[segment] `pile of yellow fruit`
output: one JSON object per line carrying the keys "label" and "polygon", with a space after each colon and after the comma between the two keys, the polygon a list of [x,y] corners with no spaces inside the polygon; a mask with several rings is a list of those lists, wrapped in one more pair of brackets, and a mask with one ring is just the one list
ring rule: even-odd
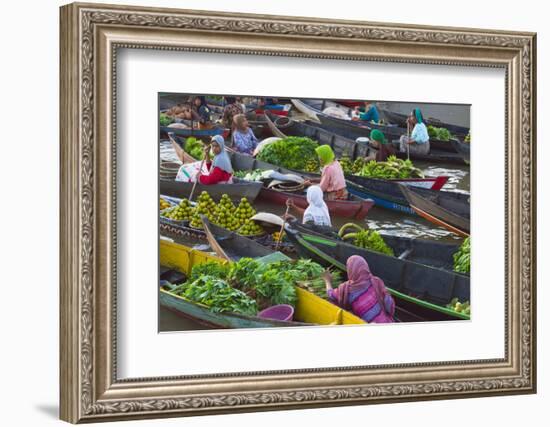
{"label": "pile of yellow fruit", "polygon": [[170,203],[161,197],[160,200],[159,206],[160,210],[163,210],[172,206]]}
{"label": "pile of yellow fruit", "polygon": [[456,312],[464,314],[469,316],[471,312],[470,306],[470,302],[468,301],[461,303],[455,296],[446,307]]}
{"label": "pile of yellow fruit", "polygon": [[248,219],[255,215],[256,211],[252,207],[246,198],[242,198],[237,208],[234,213],[235,218],[238,220],[238,227],[243,226],[247,219]]}

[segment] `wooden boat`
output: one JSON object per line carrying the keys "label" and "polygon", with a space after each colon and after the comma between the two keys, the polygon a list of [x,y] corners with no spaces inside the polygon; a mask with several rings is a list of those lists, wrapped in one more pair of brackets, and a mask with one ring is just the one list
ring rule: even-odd
{"label": "wooden boat", "polygon": [[[350,140],[356,140],[357,138],[364,137],[368,138],[373,127],[380,128],[380,126],[363,124],[359,122],[348,120],[344,120],[324,115],[320,115],[321,127],[331,132],[341,135]],[[448,148],[453,146],[449,145],[443,150],[431,146],[429,154],[425,155],[410,152],[410,158],[414,160],[442,163],[464,164],[463,156]],[[390,141],[399,149],[399,137],[407,132],[403,132],[397,128],[391,132],[388,131],[388,126],[384,131],[386,138]],[[398,151],[396,154],[398,158],[407,158],[407,153],[402,153]]]}
{"label": "wooden boat", "polygon": [[[204,230],[195,228],[189,226],[189,221],[174,221],[161,216],[159,219],[159,230],[160,234],[173,241],[184,245],[188,243],[190,239],[196,240],[200,242],[208,242],[206,234]],[[292,244],[286,241],[280,242],[278,245],[271,235],[266,234],[262,236],[247,237],[248,240],[252,240],[267,248],[280,251],[284,254],[295,254],[295,250]]]}
{"label": "wooden boat", "polygon": [[319,121],[318,117],[319,110],[315,110],[317,109],[311,107],[300,99],[291,99],[292,104],[296,107],[296,109],[305,115],[308,119],[316,121]]}
{"label": "wooden boat", "polygon": [[438,183],[436,180],[431,188],[427,188],[429,183],[424,186],[422,181],[416,182],[413,180],[393,180],[369,178],[355,175],[346,175],[347,185],[348,192],[362,198],[369,198],[373,200],[376,206],[407,214],[416,215],[416,213],[410,206],[408,201],[402,192],[399,186],[401,184],[424,189],[427,194],[432,193],[437,193],[441,188],[443,184],[447,181],[448,177],[443,177]]}
{"label": "wooden boat", "polygon": [[219,257],[229,261],[237,261],[242,258],[246,257],[268,261],[289,260],[287,256],[279,252],[276,252],[269,248],[265,247],[251,239],[240,235],[235,232],[216,225],[212,223],[203,215],[200,216],[204,227],[204,231],[209,244]]}
{"label": "wooden boat", "polygon": [[[448,129],[452,134],[457,136],[461,138],[465,137],[469,133],[469,128],[462,126],[455,125],[448,123],[443,122],[434,118],[428,118],[424,117],[424,121],[427,126],[443,127]],[[389,121],[395,123],[398,125],[406,128],[407,115],[383,109],[380,113]]]}
{"label": "wooden boat", "polygon": [[209,129],[187,128],[177,128],[166,126],[160,126],[160,131],[161,135],[172,133],[181,137],[188,137],[192,136],[200,138],[201,137],[210,137],[216,135],[221,135],[225,138],[227,137],[229,130],[222,127],[216,127]]}
{"label": "wooden boat", "polygon": [[[364,199],[358,196],[351,194],[349,200],[324,200],[331,215],[347,218],[352,218],[358,220],[362,220],[367,216],[368,212],[374,205],[374,201],[370,199]],[[304,192],[303,194],[280,191],[263,187],[260,192],[259,199],[268,201],[282,205],[286,204],[287,199],[291,199],[297,207],[304,209],[308,207],[308,203]]]}
{"label": "wooden boat", "polygon": [[[232,200],[240,200],[243,196],[251,202],[255,200],[259,193],[263,185],[259,182],[241,181],[235,180],[234,184],[226,184],[204,185],[197,182],[193,197],[197,198],[202,191],[206,191],[215,201],[219,201],[223,194],[227,194]],[[166,180],[160,179],[160,193],[173,197],[184,198],[189,198],[191,192],[193,187],[193,183],[187,182],[180,182],[173,180]]]}
{"label": "wooden boat", "polygon": [[263,114],[267,111],[275,115],[284,117],[288,116],[290,110],[293,104],[272,104],[270,105],[257,106],[254,111],[258,114]]}
{"label": "wooden boat", "polygon": [[[462,242],[447,242],[416,238],[388,235],[383,235],[384,242],[393,250],[396,257],[410,261],[430,266],[447,270],[452,272],[454,268],[454,260],[453,256],[459,249]],[[334,240],[341,241],[336,229],[330,227],[318,226],[311,224],[301,224],[294,220],[290,226],[305,235],[317,236]]]}
{"label": "wooden boat", "polygon": [[462,157],[464,161],[468,164],[470,163],[470,144],[463,142],[459,140],[453,139],[451,142],[454,148]]}
{"label": "wooden boat", "polygon": [[[233,313],[214,313],[207,306],[190,301],[161,287],[160,292],[160,304],[180,315],[191,319],[207,326],[219,328],[248,328],[322,325],[365,324],[363,320],[354,315],[303,289],[296,287],[297,299],[294,315],[295,321],[287,322],[267,319],[254,316],[250,316]],[[163,270],[171,269],[188,275],[194,265],[211,261],[222,263],[227,261],[220,258],[190,248],[176,243],[160,240],[160,265]]]}
{"label": "wooden boat", "polygon": [[[352,194],[348,200],[337,200],[333,201],[325,200],[330,213],[334,215],[346,218],[354,218],[360,220],[365,218],[368,212],[374,204],[373,200],[361,198]],[[296,176],[297,172],[276,166],[239,153],[231,152],[230,156],[234,170],[237,171],[248,171],[257,169],[266,170],[273,170],[285,174],[292,174]],[[275,203],[284,205],[287,199],[292,199],[297,207],[305,209],[308,205],[305,193],[295,193],[275,190],[262,186],[258,199],[266,200]],[[318,179],[319,175],[298,172],[300,174],[307,178]]]}
{"label": "wooden boat", "polygon": [[455,296],[461,302],[470,301],[470,281],[468,276],[398,258],[385,255],[335,240],[315,235],[305,234],[287,224],[286,232],[289,239],[294,243],[299,254],[327,266],[333,266],[345,272],[347,259],[353,255],[359,255],[367,260],[373,274],[381,278],[396,301],[396,317],[402,321],[449,320],[469,319],[468,315],[456,312],[445,307]]}
{"label": "wooden boat", "polygon": [[459,235],[466,237],[470,235],[470,210],[469,195],[455,192],[427,192],[422,189],[406,186],[400,184],[401,191],[408,201],[410,206],[419,215],[435,224],[442,226]]}

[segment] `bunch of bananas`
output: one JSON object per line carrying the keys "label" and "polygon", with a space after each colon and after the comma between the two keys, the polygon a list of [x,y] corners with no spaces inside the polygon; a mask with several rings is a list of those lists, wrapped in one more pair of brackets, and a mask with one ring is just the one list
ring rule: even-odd
{"label": "bunch of bananas", "polygon": [[[344,241],[348,240],[352,240],[354,245],[358,247],[367,249],[382,253],[390,256],[394,256],[394,252],[385,242],[381,235],[376,231],[363,228],[356,224],[352,223],[347,223],[341,227],[338,234]],[[346,234],[346,230],[353,227],[357,232]]]}

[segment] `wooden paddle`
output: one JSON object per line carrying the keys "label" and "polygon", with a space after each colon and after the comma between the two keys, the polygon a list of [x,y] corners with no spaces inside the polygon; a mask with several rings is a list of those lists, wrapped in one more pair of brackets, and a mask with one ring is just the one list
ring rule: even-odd
{"label": "wooden paddle", "polygon": [[[189,197],[189,201],[192,201],[192,197],[193,197],[196,186],[199,180],[199,176],[202,170],[206,157],[206,155],[204,155],[202,160],[200,164],[199,171],[198,175],[197,175],[195,180]],[[210,144],[206,145],[205,143],[205,148],[206,146],[209,150]]]}
{"label": "wooden paddle", "polygon": [[407,159],[410,160],[410,155],[409,151],[410,151],[409,147],[410,135],[410,123],[407,119],[407,145],[406,143],[407,149]]}
{"label": "wooden paddle", "polygon": [[286,221],[287,216],[289,212],[290,207],[288,204],[285,213],[283,217],[283,222],[279,231],[279,234],[275,248],[275,251],[277,251],[280,244],[282,240],[282,235]]}

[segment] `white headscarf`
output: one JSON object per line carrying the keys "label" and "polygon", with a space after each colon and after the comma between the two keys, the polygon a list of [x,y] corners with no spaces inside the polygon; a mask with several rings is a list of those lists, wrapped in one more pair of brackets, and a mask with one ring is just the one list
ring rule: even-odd
{"label": "white headscarf", "polygon": [[310,186],[307,191],[307,201],[309,205],[304,212],[303,219],[303,223],[309,221],[313,221],[315,225],[327,226],[331,226],[331,222],[328,208],[323,199],[323,193],[320,187],[316,185],[314,186]]}

